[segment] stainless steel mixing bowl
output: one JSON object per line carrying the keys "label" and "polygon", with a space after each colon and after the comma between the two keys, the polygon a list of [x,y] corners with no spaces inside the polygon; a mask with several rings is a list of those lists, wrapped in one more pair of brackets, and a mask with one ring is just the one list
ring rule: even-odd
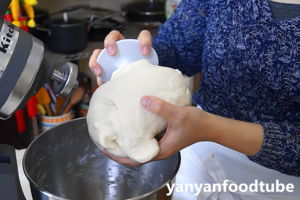
{"label": "stainless steel mixing bowl", "polygon": [[57,126],[45,132],[35,139],[26,150],[23,160],[23,166],[24,172],[30,183],[32,195],[34,200],[54,200],[61,199],[84,200],[147,199],[158,199],[158,193],[169,183],[173,181],[180,165],[180,153],[176,154],[167,159],[153,162],[137,167],[130,167],[115,162],[106,157],[97,147],[93,142],[89,136],[86,122],[86,118],[80,118]]}

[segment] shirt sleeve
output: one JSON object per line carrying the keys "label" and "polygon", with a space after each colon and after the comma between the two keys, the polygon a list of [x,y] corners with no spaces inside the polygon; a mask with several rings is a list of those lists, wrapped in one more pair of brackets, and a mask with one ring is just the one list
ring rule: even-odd
{"label": "shirt sleeve", "polygon": [[270,122],[266,123],[259,123],[263,126],[264,132],[264,138],[262,148],[258,154],[252,157],[248,156],[249,159],[259,164],[268,168],[273,169],[282,173],[294,176],[300,176],[300,124],[296,125],[293,125],[286,121],[279,124]]}
{"label": "shirt sleeve", "polygon": [[201,71],[202,64],[202,56],[204,40],[204,35],[206,31],[206,17],[208,13],[208,7],[205,2],[205,0],[183,0],[178,6],[175,11],[171,18],[161,25],[158,31],[158,35],[153,38],[153,47],[156,51],[159,57],[159,65],[173,68],[178,69],[184,74],[191,76]]}

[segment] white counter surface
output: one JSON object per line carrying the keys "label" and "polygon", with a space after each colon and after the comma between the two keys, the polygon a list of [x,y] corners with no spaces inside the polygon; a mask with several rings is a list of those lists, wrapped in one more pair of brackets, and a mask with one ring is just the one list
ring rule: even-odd
{"label": "white counter surface", "polygon": [[16,155],[18,170],[21,186],[26,199],[27,200],[32,200],[32,198],[30,188],[29,182],[25,175],[23,170],[22,163],[23,156],[26,150],[27,149],[23,149],[21,150],[16,150]]}

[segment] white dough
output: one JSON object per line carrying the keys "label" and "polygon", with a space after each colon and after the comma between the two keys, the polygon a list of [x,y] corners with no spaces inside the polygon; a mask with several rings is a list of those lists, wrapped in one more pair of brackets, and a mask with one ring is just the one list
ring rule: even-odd
{"label": "white dough", "polygon": [[106,149],[112,154],[122,157],[129,157],[133,160],[143,163],[148,161],[155,157],[159,152],[158,142],[154,137],[165,129],[167,125],[167,121],[161,117],[154,114],[148,111],[141,106],[141,99],[143,96],[150,95],[157,97],[174,105],[183,106],[190,105],[191,96],[183,76],[180,71],[165,67],[157,66],[150,64],[148,60],[139,60],[139,61],[129,64],[114,72],[112,79],[97,89],[93,95],[89,107],[87,117],[87,121],[89,133],[94,142],[101,150]]}

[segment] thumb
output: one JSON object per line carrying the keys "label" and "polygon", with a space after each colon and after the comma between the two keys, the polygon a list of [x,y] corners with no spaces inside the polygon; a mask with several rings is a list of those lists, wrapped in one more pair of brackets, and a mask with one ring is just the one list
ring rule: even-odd
{"label": "thumb", "polygon": [[144,96],[143,98],[142,96],[141,102],[142,106],[149,111],[157,115],[162,117],[168,121],[170,121],[174,115],[177,107],[173,105],[158,98],[151,96]]}

